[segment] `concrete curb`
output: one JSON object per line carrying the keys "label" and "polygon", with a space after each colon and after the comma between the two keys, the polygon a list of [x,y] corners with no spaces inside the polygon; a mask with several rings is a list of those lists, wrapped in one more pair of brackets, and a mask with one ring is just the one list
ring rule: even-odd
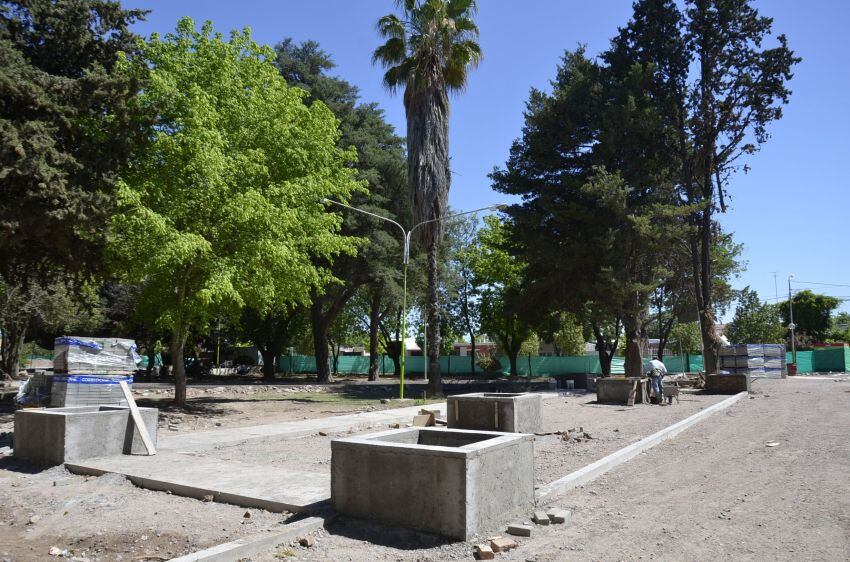
{"label": "concrete curb", "polygon": [[176,558],[172,559],[168,562],[230,562],[266,551],[282,543],[291,541],[300,536],[322,528],[325,524],[325,519],[320,517],[311,517],[285,526],[283,531],[275,533],[244,538],[212,547]]}
{"label": "concrete curb", "polygon": [[561,478],[543,486],[537,490],[536,497],[537,505],[545,505],[557,498],[561,493],[594,479],[609,470],[667,439],[671,438],[693,425],[717,412],[727,408],[749,394],[745,391],[737,394],[657,432]]}

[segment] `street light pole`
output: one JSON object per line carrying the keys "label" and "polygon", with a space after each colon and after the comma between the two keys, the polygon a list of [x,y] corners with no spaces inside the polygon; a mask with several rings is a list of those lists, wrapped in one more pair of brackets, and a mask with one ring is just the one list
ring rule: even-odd
{"label": "street light pole", "polygon": [[[409,263],[411,235],[418,228],[424,225],[457,217],[476,213],[487,210],[501,210],[507,205],[498,204],[423,221],[406,230],[403,226],[394,220],[329,198],[324,198],[323,202],[332,204],[376,218],[393,224],[401,230],[403,241],[403,311],[401,321],[400,385],[400,398],[404,399],[405,355],[406,347],[405,343],[407,304],[407,272]],[[426,367],[427,369],[427,358],[425,358]]]}
{"label": "street light pole", "polygon": [[793,314],[793,304],[791,284],[791,279],[794,278],[794,274],[790,274],[788,278],[789,309],[789,318],[790,322],[788,327],[791,333],[792,359],[792,363],[797,364],[796,357],[795,333],[794,331],[796,327],[794,323]]}

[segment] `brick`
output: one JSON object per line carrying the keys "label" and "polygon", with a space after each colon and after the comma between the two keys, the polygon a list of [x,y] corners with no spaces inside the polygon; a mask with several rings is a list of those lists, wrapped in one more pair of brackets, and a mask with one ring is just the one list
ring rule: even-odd
{"label": "brick", "polygon": [[546,514],[549,518],[551,522],[557,524],[566,523],[570,519],[572,514],[570,510],[564,509],[554,508],[547,511]]}
{"label": "brick", "polygon": [[496,557],[494,551],[490,546],[483,544],[479,544],[474,547],[474,551],[475,557],[479,560],[492,560]]}
{"label": "brick", "polygon": [[522,524],[513,524],[508,526],[507,533],[517,536],[531,537],[532,528],[530,525]]}
{"label": "brick", "polygon": [[542,511],[535,511],[533,517],[533,521],[540,525],[550,525],[550,519],[547,513]]}
{"label": "brick", "polygon": [[519,545],[513,539],[500,537],[495,539],[491,540],[489,545],[493,552],[507,552],[507,551],[517,547]]}

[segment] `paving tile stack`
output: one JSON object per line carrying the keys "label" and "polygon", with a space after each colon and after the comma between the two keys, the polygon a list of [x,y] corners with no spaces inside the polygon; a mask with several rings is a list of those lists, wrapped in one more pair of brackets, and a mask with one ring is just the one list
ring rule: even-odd
{"label": "paving tile stack", "polygon": [[751,377],[762,378],[781,378],[785,367],[785,346],[781,344],[736,344],[722,347],[720,353],[720,374],[746,374]]}
{"label": "paving tile stack", "polygon": [[74,336],[63,336],[55,340],[54,353],[54,372],[51,385],[51,407],[64,407],[106,405],[126,405],[119,383],[125,381],[131,385],[133,381],[133,374],[140,359],[134,340],[115,338],[90,338]]}

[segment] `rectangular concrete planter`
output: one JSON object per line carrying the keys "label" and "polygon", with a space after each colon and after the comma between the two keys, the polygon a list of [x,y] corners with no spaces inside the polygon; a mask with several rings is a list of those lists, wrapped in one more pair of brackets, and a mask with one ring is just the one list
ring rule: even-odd
{"label": "rectangular concrete planter", "polygon": [[[86,406],[82,407],[22,410],[15,412],[13,441],[15,457],[41,464],[54,465],[91,458],[125,454],[147,454],[138,430],[133,422],[128,408],[117,406]],[[158,410],[154,408],[139,408],[140,412],[154,444],[156,440]]]}
{"label": "rectangular concrete planter", "polygon": [[473,393],[447,397],[447,424],[449,428],[522,433],[533,433],[541,431],[542,421],[541,415],[542,395],[533,393]]}
{"label": "rectangular concrete planter", "polygon": [[411,528],[462,540],[492,529],[518,513],[527,511],[534,506],[533,435],[414,427],[408,429],[392,430],[359,437],[332,440],[331,493],[333,507],[340,514],[379,521],[387,524]]}
{"label": "rectangular concrete planter", "polygon": [[750,377],[746,374],[708,374],[705,378],[705,391],[720,394],[736,394],[740,392],[750,392]]}
{"label": "rectangular concrete planter", "polygon": [[598,378],[596,382],[597,402],[603,403],[622,404],[624,405],[628,403],[629,395],[635,380],[640,380],[638,386],[635,399],[635,404],[643,402],[643,394],[647,379],[643,378],[639,379],[620,377],[607,377],[605,378]]}

